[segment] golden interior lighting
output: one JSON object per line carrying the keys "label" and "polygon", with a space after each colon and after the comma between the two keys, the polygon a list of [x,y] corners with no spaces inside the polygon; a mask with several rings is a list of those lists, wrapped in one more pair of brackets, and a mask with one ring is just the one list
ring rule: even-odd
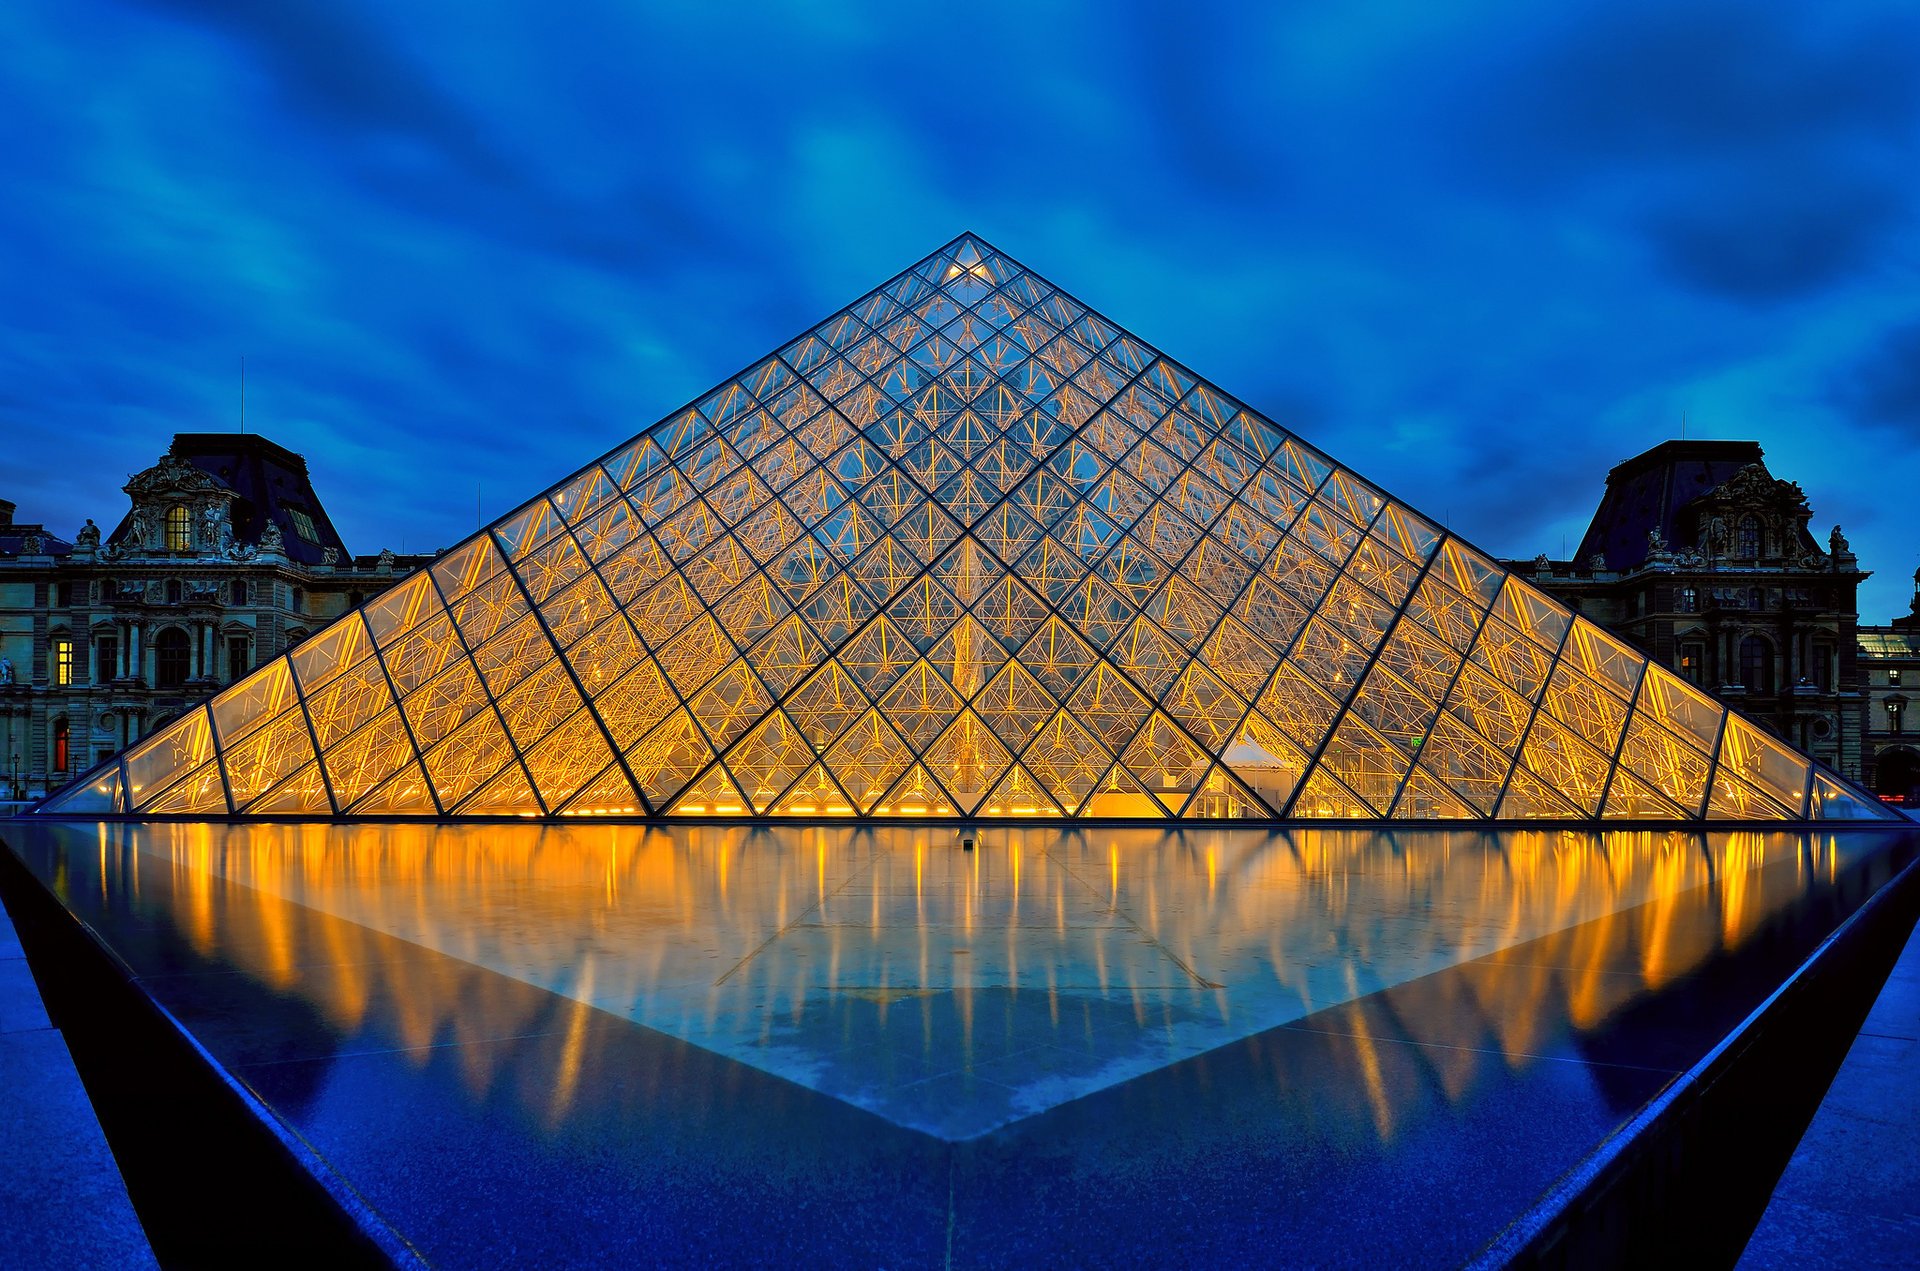
{"label": "golden interior lighting", "polygon": [[50,800],[45,810],[186,816],[1004,817],[1622,822],[1795,820],[1889,816],[1869,798],[974,237],[963,237],[540,496]]}

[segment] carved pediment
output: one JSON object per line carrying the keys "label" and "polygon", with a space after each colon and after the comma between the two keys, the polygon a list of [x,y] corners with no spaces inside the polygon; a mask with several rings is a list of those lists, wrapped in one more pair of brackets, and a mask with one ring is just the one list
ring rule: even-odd
{"label": "carved pediment", "polygon": [[156,465],[132,477],[122,490],[137,501],[166,495],[226,493],[231,498],[231,493],[217,479],[178,456],[168,454],[162,456]]}
{"label": "carved pediment", "polygon": [[1797,483],[1773,478],[1761,464],[1749,464],[1701,498],[1718,504],[1777,512],[1799,511],[1807,506],[1807,496]]}

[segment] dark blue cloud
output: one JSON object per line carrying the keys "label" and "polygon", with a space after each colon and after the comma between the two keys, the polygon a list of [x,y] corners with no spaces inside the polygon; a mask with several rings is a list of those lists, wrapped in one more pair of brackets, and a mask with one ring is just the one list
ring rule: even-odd
{"label": "dark blue cloud", "polygon": [[1841,408],[1867,422],[1889,426],[1902,434],[1909,444],[1920,447],[1920,321],[1888,330],[1857,363],[1836,379],[1835,396]]}
{"label": "dark blue cloud", "polygon": [[[1578,539],[1609,465],[1676,432],[1755,437],[1889,579],[1911,552],[1899,515],[1853,476],[1903,423],[1911,387],[1880,314],[1911,314],[1920,18],[1907,5],[1481,4],[1311,11],[1229,4],[975,4],[961,14],[821,3],[760,7],[749,22],[717,6],[198,1],[0,5],[0,425],[9,498],[57,525],[117,517],[124,474],[149,464],[172,432],[236,424],[239,358],[249,358],[249,424],[308,455],[341,532],[358,551],[444,544],[494,514],[659,417],[960,230],[971,227],[1195,368],[1494,551],[1525,557]],[[1905,606],[1878,578],[1862,601],[1868,614]]]}

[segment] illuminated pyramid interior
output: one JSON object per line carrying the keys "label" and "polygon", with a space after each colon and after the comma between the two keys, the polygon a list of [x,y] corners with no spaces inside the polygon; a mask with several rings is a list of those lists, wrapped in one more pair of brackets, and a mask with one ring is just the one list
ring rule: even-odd
{"label": "illuminated pyramid interior", "polygon": [[774,816],[1722,821],[1890,816],[1871,800],[973,236],[964,236],[139,744],[44,804],[42,810],[190,816]]}

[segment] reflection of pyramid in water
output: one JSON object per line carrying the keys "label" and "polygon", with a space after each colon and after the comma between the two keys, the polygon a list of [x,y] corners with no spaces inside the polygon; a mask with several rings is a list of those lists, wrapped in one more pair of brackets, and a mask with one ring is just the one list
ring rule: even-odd
{"label": "reflection of pyramid in water", "polygon": [[1888,816],[1870,800],[973,237],[965,236],[140,744],[46,805],[47,810],[188,815],[672,815],[1727,820]]}

